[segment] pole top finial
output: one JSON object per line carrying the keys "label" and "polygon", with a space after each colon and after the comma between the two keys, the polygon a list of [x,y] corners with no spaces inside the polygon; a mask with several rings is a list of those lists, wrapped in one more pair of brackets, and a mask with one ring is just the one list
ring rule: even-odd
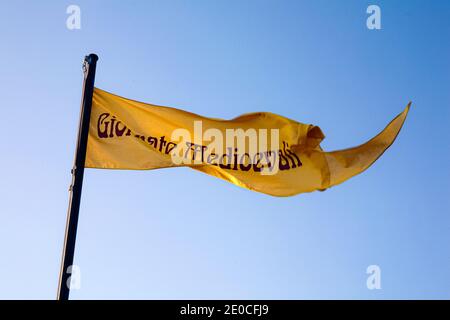
{"label": "pole top finial", "polygon": [[92,53],[90,54],[85,57],[85,61],[87,61],[89,63],[97,62],[98,58],[98,56],[96,54]]}

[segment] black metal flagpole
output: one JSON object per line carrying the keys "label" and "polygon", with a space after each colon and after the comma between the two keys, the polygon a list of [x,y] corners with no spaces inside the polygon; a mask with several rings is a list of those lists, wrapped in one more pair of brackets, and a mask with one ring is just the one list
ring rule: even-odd
{"label": "black metal flagpole", "polygon": [[57,300],[68,300],[70,291],[70,283],[71,268],[73,263],[80,204],[85,162],[89,127],[92,105],[92,101],[96,68],[98,57],[96,54],[91,54],[85,57],[83,65],[84,77],[80,116],[77,143],[75,155],[74,165],[72,169],[72,182],[69,189],[69,205],[68,209],[65,236],[60,273]]}

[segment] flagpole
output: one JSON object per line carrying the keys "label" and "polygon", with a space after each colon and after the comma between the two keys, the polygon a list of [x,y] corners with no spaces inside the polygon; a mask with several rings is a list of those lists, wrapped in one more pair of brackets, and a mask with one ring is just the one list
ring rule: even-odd
{"label": "flagpole", "polygon": [[57,298],[59,300],[68,300],[70,292],[70,278],[74,256],[77,229],[80,205],[85,162],[90,119],[92,106],[92,101],[96,68],[98,57],[96,54],[91,54],[85,57],[83,65],[84,76],[82,96],[77,142],[74,163],[72,170],[72,182],[69,189],[69,202],[66,225],[65,238],[62,256],[61,266]]}

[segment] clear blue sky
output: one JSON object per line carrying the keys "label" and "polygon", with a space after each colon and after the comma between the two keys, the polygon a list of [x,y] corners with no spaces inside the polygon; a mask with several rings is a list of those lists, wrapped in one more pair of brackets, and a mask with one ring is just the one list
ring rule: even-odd
{"label": "clear blue sky", "polygon": [[[2,41],[0,83],[1,110],[0,255],[0,298],[55,298],[57,287],[80,102],[82,79],[81,65],[84,55],[95,51],[99,56],[96,86],[135,100],[181,108],[206,116],[229,118],[251,111],[269,111],[303,122],[319,125],[327,136],[322,145],[327,151],[354,146],[377,134],[411,100],[414,104],[398,140],[368,171],[331,190],[285,198],[275,198],[246,190],[187,168],[146,171],[86,170],[75,260],[81,269],[81,289],[70,294],[73,299],[110,298],[164,299],[169,298],[301,299],[306,298],[450,298],[450,133],[450,3],[445,1],[255,1],[15,1],[1,4],[0,33]],[[66,29],[66,7],[72,3],[81,7],[81,30]],[[374,264],[381,267],[381,290],[366,289],[366,267]],[[368,30],[366,9],[369,4],[380,5],[382,30]]]}

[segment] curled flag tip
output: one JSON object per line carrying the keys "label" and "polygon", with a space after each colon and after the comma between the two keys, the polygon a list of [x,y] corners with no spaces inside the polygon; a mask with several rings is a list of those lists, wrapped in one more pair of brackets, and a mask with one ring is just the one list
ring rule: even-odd
{"label": "curled flag tip", "polygon": [[398,135],[405,121],[411,105],[410,101],[404,110],[396,117],[376,136],[362,145],[347,149],[330,152],[325,152],[325,156],[328,167],[329,174],[329,178],[323,187],[326,188],[339,184],[356,175],[362,172],[372,165],[393,143]]}

